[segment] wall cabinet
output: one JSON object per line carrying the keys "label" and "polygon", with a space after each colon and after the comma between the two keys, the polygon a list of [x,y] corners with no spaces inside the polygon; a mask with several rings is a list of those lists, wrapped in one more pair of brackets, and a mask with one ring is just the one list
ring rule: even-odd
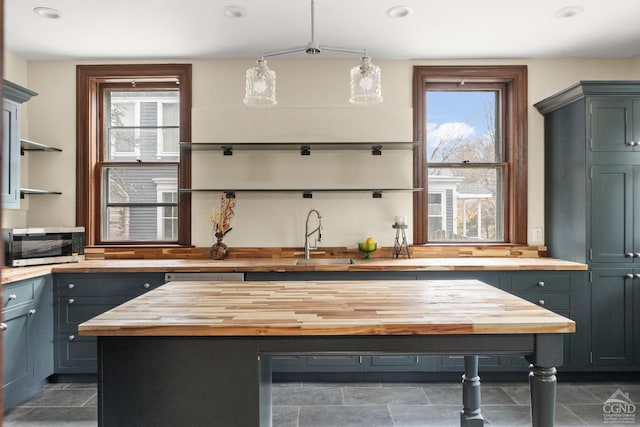
{"label": "wall cabinet", "polygon": [[51,276],[46,276],[33,279],[25,280],[5,285],[2,292],[2,311],[3,321],[2,325],[3,353],[3,381],[4,409],[10,408],[16,404],[27,399],[37,393],[48,376],[53,373],[53,328],[52,289]]}
{"label": "wall cabinet", "polygon": [[636,288],[640,283],[640,193],[640,81],[589,81],[579,83],[534,105],[545,116],[545,208],[546,242],[550,256],[589,263],[590,310],[589,337],[590,367],[595,370],[636,370],[640,368],[640,317],[634,314],[640,294]]}
{"label": "wall cabinet", "polygon": [[3,114],[2,159],[2,207],[10,209],[20,209],[20,105],[38,94],[37,93],[8,81],[4,80]]}
{"label": "wall cabinet", "polygon": [[55,332],[55,353],[54,358],[56,374],[95,374],[97,360],[96,337],[78,336],[78,328],[79,324],[146,292],[164,283],[164,273],[102,274],[95,273],[84,274],[62,274],[56,276],[54,290]]}
{"label": "wall cabinet", "polygon": [[589,103],[589,129],[591,136],[590,142],[592,151],[619,152],[627,152],[640,151],[640,99],[626,96],[614,96],[608,95],[592,99]]}

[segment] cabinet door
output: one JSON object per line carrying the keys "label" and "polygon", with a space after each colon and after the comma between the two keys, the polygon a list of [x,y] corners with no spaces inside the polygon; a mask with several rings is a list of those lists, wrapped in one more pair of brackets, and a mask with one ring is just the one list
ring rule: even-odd
{"label": "cabinet door", "polygon": [[6,395],[19,388],[27,386],[31,383],[33,374],[33,364],[32,360],[33,352],[30,341],[30,327],[33,305],[23,305],[21,307],[3,312],[3,323],[7,326],[2,335],[3,343],[3,392]]}
{"label": "cabinet door", "polygon": [[633,199],[634,189],[634,167],[622,165],[613,166],[603,165],[595,165],[593,169],[591,206],[591,236],[592,262],[603,262],[634,263]]}
{"label": "cabinet door", "polygon": [[631,365],[632,361],[633,327],[633,292],[634,278],[632,269],[616,268],[609,269],[594,269],[591,287],[591,340],[592,362],[593,366],[614,367]]}
{"label": "cabinet door", "polygon": [[594,151],[633,151],[637,149],[633,136],[633,98],[617,98],[615,99],[600,99],[592,100],[590,104],[590,137],[591,149]]}
{"label": "cabinet door", "polygon": [[20,177],[20,147],[19,124],[19,104],[15,102],[5,99],[3,102],[2,131],[3,135],[2,144],[2,208],[20,209],[20,185],[19,181]]}

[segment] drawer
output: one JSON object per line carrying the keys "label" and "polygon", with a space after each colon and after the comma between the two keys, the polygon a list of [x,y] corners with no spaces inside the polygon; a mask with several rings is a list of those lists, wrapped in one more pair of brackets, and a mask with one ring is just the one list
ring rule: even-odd
{"label": "drawer", "polygon": [[77,331],[77,325],[86,321],[115,307],[131,299],[129,296],[111,297],[75,296],[73,297],[59,297],[58,302],[58,307],[60,323],[60,330]]}
{"label": "drawer", "polygon": [[534,293],[519,293],[518,296],[522,298],[534,303],[542,307],[552,310],[570,310],[570,294],[550,293]]}
{"label": "drawer", "polygon": [[114,275],[84,274],[76,276],[63,276],[59,277],[57,282],[59,295],[65,296],[88,295],[102,296],[125,295],[137,296],[159,286],[164,283],[164,275],[160,273],[153,275],[147,274],[137,275],[134,273],[127,275],[122,274]]}
{"label": "drawer", "polygon": [[3,310],[26,304],[30,304],[34,302],[37,294],[37,280],[31,281],[24,281],[14,284],[5,285],[2,292],[3,304],[2,306]]}
{"label": "drawer", "polygon": [[415,355],[381,355],[379,356],[371,356],[370,363],[371,367],[387,367],[394,366],[413,367],[418,366],[419,362],[419,356]]}
{"label": "drawer", "polygon": [[564,291],[569,292],[571,287],[571,275],[556,274],[552,275],[540,274],[533,274],[531,275],[514,275],[512,279],[512,289],[515,293],[519,293],[520,291],[531,292],[560,292]]}

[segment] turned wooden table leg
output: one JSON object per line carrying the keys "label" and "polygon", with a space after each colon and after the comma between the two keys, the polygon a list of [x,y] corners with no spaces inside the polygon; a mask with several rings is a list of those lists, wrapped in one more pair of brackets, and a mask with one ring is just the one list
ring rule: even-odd
{"label": "turned wooden table leg", "polygon": [[529,380],[531,400],[532,427],[554,427],[556,392],[556,369],[552,367],[548,368],[531,365],[530,368]]}
{"label": "turned wooden table leg", "polygon": [[464,356],[464,365],[465,369],[462,382],[463,394],[463,409],[460,415],[460,423],[461,427],[483,427],[485,423],[480,410],[481,399],[480,378],[478,375],[478,356]]}

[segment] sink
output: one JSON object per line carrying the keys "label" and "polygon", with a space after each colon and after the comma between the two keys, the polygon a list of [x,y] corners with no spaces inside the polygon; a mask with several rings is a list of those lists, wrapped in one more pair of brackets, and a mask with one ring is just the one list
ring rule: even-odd
{"label": "sink", "polygon": [[296,265],[346,265],[355,264],[351,258],[309,258],[311,259],[298,258],[296,261]]}

